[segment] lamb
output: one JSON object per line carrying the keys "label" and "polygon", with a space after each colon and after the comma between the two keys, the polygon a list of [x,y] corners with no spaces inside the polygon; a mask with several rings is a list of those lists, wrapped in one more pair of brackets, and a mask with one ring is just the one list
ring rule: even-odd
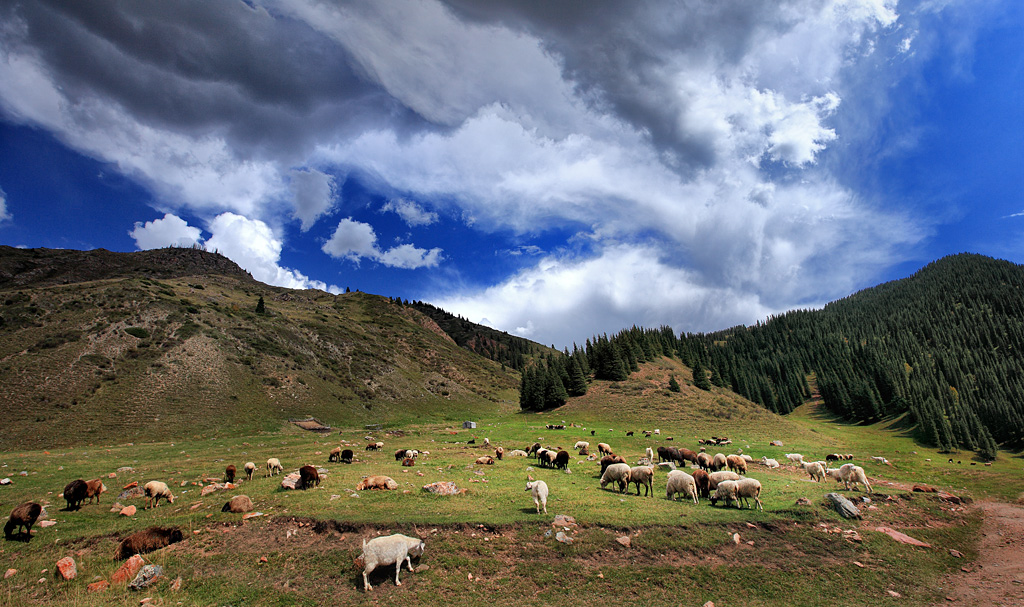
{"label": "lamb", "polygon": [[491,447],[491,444],[489,438],[485,437],[483,445],[485,447]]}
{"label": "lamb", "polygon": [[727,465],[729,470],[745,475],[747,472],[746,460],[742,457],[738,455],[729,455],[726,457],[727,461]]}
{"label": "lamb", "polygon": [[351,464],[354,458],[354,452],[350,449],[345,449],[341,452],[340,459],[341,463]]}
{"label": "lamb", "polygon": [[63,492],[63,496],[67,503],[67,510],[78,510],[81,504],[87,497],[88,488],[86,482],[80,479],[76,479],[68,483],[65,487]]}
{"label": "lamb", "polygon": [[124,560],[136,554],[145,554],[184,540],[184,536],[180,529],[171,527],[151,527],[132,534],[122,540],[115,551],[114,560]]}
{"label": "lamb", "polygon": [[31,502],[24,502],[12,510],[9,519],[5,525],[4,530],[5,538],[9,540],[13,538],[15,528],[19,529],[19,535],[30,537],[32,525],[36,522],[42,511],[42,507],[39,503]]}
{"label": "lamb", "polygon": [[710,494],[710,477],[706,471],[698,469],[694,471],[693,476],[697,492],[700,497],[708,498]]}
{"label": "lamb", "polygon": [[527,457],[528,455],[526,451],[519,449],[514,449],[509,452],[509,455],[513,457]]}
{"label": "lamb", "polygon": [[87,490],[86,496],[89,500],[90,505],[94,497],[96,499],[96,503],[100,503],[100,495],[108,489],[106,487],[99,478],[87,481],[86,480]]}
{"label": "lamb", "polygon": [[575,450],[579,451],[580,449],[587,448],[589,447],[590,443],[585,441],[578,441],[574,446],[574,450]]}
{"label": "lamb", "polygon": [[815,482],[819,482],[825,478],[825,469],[820,462],[804,462],[802,465],[803,469],[808,473]]}
{"label": "lamb", "polygon": [[244,495],[235,495],[222,508],[222,512],[243,513],[251,511],[254,507],[250,497]]}
{"label": "lamb", "polygon": [[747,500],[747,507],[750,507],[749,498],[753,498],[755,503],[759,510],[763,511],[763,506],[759,498],[761,490],[761,486],[760,482],[752,478],[745,478],[737,481],[724,481],[719,484],[715,494],[710,499],[712,505],[716,505],[718,500],[725,500],[727,507],[730,501],[736,501],[737,507],[741,509],[743,500]]}
{"label": "lamb", "polygon": [[412,572],[411,558],[421,556],[426,548],[423,540],[406,536],[401,534],[392,535],[374,538],[368,542],[364,539],[362,545],[363,551],[356,562],[363,567],[364,590],[368,592],[373,589],[368,580],[368,574],[379,566],[396,564],[395,584],[400,586],[399,574],[403,562],[407,563],[409,571]]}
{"label": "lamb", "polygon": [[785,454],[790,463],[797,464],[803,464],[803,458],[802,454],[794,453]]}
{"label": "lamb", "polygon": [[525,490],[531,492],[534,501],[537,508],[537,513],[540,514],[542,507],[544,514],[547,514],[546,503],[549,493],[548,485],[542,480],[533,480],[529,477]]}
{"label": "lamb", "polygon": [[609,483],[614,482],[618,483],[620,493],[624,493],[626,490],[630,481],[630,474],[631,470],[629,465],[625,463],[611,463],[603,472],[600,482],[601,488],[606,487]]}
{"label": "lamb", "polygon": [[610,454],[605,456],[600,460],[601,465],[601,469],[602,475],[610,465],[618,463],[625,463],[625,459],[618,455]]}
{"label": "lamb", "polygon": [[225,483],[233,483],[236,475],[236,466],[232,464],[227,466],[225,470]]}
{"label": "lamb", "polygon": [[299,487],[304,490],[310,488],[310,486],[318,486],[320,482],[320,477],[317,468],[310,465],[304,465],[299,469],[300,479]]}
{"label": "lamb", "polygon": [[686,497],[691,498],[696,505],[698,502],[698,497],[696,483],[694,477],[682,470],[672,470],[667,474],[666,493],[666,498],[675,501],[675,494],[679,493]]}
{"label": "lamb", "polygon": [[727,459],[725,455],[721,453],[714,454],[710,468],[711,467],[711,471],[718,471],[722,470],[727,467]]}
{"label": "lamb", "polygon": [[244,468],[248,481],[251,481],[256,468],[255,462],[247,462],[244,466]]}
{"label": "lamb", "polygon": [[341,457],[342,450],[340,446],[332,449],[329,455],[328,462],[339,462]]}
{"label": "lamb", "polygon": [[709,474],[710,485],[710,489],[716,489],[719,484],[724,481],[731,480],[735,481],[740,479],[739,475],[734,472],[728,471],[716,471]]}
{"label": "lamb", "polygon": [[497,460],[502,460],[505,452],[503,447],[499,446],[495,448],[495,456]]}
{"label": "lamb", "polygon": [[612,448],[608,444],[604,443],[598,443],[598,450],[600,454],[605,455],[612,454]]}
{"label": "lamb", "polygon": [[780,466],[777,460],[769,458],[763,456],[761,462],[766,466],[771,469],[777,468]]}
{"label": "lamb", "polygon": [[356,486],[356,490],[395,490],[398,486],[397,482],[386,476],[370,476],[361,480]]}
{"label": "lamb", "polygon": [[269,458],[266,463],[267,472],[268,472],[267,476],[274,476],[278,472],[283,473],[283,466],[278,458]]}
{"label": "lamb", "polygon": [[479,465],[493,465],[496,461],[490,456],[483,456],[476,458],[475,463]]}
{"label": "lamb", "polygon": [[158,507],[160,498],[163,498],[173,504],[175,498],[171,493],[166,483],[159,481],[149,481],[144,486],[144,492],[146,497],[147,509],[151,507]]}
{"label": "lamb", "polygon": [[644,496],[653,496],[653,486],[654,466],[637,466],[630,469],[629,478],[629,483],[636,484],[637,497],[640,495],[640,486],[644,485]]}

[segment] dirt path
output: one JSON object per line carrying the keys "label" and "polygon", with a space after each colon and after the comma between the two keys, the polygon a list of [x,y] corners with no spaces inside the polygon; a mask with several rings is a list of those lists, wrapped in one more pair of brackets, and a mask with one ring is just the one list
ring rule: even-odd
{"label": "dirt path", "polygon": [[1024,606],[1024,507],[998,502],[981,502],[977,504],[984,516],[979,547],[979,557],[976,564],[968,571],[946,578],[943,585],[948,605],[1008,607]]}

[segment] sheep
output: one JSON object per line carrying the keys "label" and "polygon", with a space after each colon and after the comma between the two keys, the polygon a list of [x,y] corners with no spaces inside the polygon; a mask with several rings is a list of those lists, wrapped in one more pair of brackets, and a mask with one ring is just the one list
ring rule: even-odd
{"label": "sheep", "polygon": [[856,484],[863,484],[866,492],[871,493],[871,488],[863,468],[849,463],[840,467],[835,474],[829,471],[829,476],[843,482],[846,490],[850,490],[850,483]]}
{"label": "sheep", "polygon": [[530,479],[526,484],[525,491],[531,491],[531,493],[537,509],[537,513],[540,514],[542,507],[544,514],[547,514],[546,503],[549,493],[549,489],[546,483],[542,480],[535,480]]}
{"label": "sheep", "polygon": [[248,481],[251,481],[254,473],[256,469],[256,466],[254,462],[247,462],[244,466],[244,468]]}
{"label": "sheep", "polygon": [[416,458],[418,457],[420,453],[419,451],[414,449],[409,449],[411,450],[406,450],[405,454],[405,458]]}
{"label": "sheep", "polygon": [[701,470],[707,471],[711,470],[712,464],[712,458],[708,454],[704,452],[697,453],[697,462],[696,462]]}
{"label": "sheep", "polygon": [[398,486],[397,482],[386,476],[370,476],[361,480],[356,486],[356,490],[395,490]]}
{"label": "sheep", "polygon": [[67,510],[78,510],[81,504],[87,497],[88,488],[86,482],[80,479],[76,479],[68,483],[65,487],[63,492],[63,496],[67,503]]}
{"label": "sheep", "polygon": [[842,457],[842,456],[838,454],[833,453],[831,454],[827,454],[825,460],[829,462],[833,461],[837,461],[843,458]]}
{"label": "sheep", "polygon": [[730,501],[736,501],[737,508],[741,508],[743,500],[747,500],[747,507],[750,507],[749,498],[753,498],[755,503],[759,510],[763,511],[763,506],[759,498],[761,490],[761,486],[760,482],[752,478],[745,478],[737,481],[724,481],[719,484],[715,493],[710,499],[712,505],[716,505],[718,500],[725,500],[727,507]]}
{"label": "sheep", "polygon": [[402,462],[402,466],[406,467],[410,467],[415,466],[415,459],[413,458],[405,458]]}
{"label": "sheep", "polygon": [[634,431],[626,431],[625,435],[628,437],[630,437],[634,435]]}
{"label": "sheep", "polygon": [[579,455],[582,456],[589,456],[590,454],[589,450],[586,446],[579,451]]}
{"label": "sheep", "polygon": [[653,486],[654,466],[637,466],[630,469],[629,478],[629,483],[635,483],[638,497],[640,494],[640,486],[644,485],[644,496],[649,496],[653,497]]}
{"label": "sheep", "polygon": [[235,479],[236,474],[236,470],[237,470],[235,465],[231,464],[226,467],[225,472],[225,483],[233,483]]}
{"label": "sheep", "polygon": [[729,470],[745,475],[747,471],[746,461],[740,455],[729,455],[726,457],[727,461],[727,465]]}
{"label": "sheep", "polygon": [[761,460],[763,465],[771,469],[777,468],[780,466],[777,460],[769,458],[763,456]]}
{"label": "sheep", "polygon": [[718,471],[722,470],[727,467],[727,459],[725,455],[721,453],[714,454],[710,468],[711,467],[712,471]]}
{"label": "sheep", "polygon": [[825,475],[825,468],[818,462],[804,462],[802,465],[803,468],[816,483],[824,479]]}
{"label": "sheep", "polygon": [[483,445],[485,447],[491,448],[491,444],[489,438],[485,437]]}
{"label": "sheep", "polygon": [[785,455],[790,462],[794,464],[803,464],[803,458],[802,454],[795,453],[785,454]]}
{"label": "sheep", "polygon": [[373,589],[368,580],[368,574],[381,565],[396,564],[395,584],[400,586],[399,574],[403,562],[407,563],[409,571],[412,572],[411,558],[421,556],[426,548],[423,540],[406,536],[401,534],[373,538],[368,542],[364,539],[362,545],[363,552],[358,558],[356,562],[363,567],[364,590],[368,592]]}
{"label": "sheep", "polygon": [[562,470],[569,471],[568,464],[569,464],[570,456],[568,452],[563,450],[557,452],[553,463],[556,468]]}
{"label": "sheep", "polygon": [[496,461],[490,456],[483,456],[476,458],[475,463],[479,465],[493,465]]}
{"label": "sheep", "polygon": [[[888,460],[884,457],[878,456],[872,456],[871,459],[879,463],[887,465],[891,465]],[[960,463],[959,460],[958,463]]]}
{"label": "sheep", "polygon": [[345,449],[341,451],[340,460],[342,463],[351,464],[354,458],[354,452],[350,449]]}
{"label": "sheep", "polygon": [[685,462],[688,461],[697,464],[698,455],[693,451],[687,448],[682,447],[677,449],[679,457],[677,460],[679,463],[685,465]]}
{"label": "sheep", "polygon": [[710,485],[710,489],[716,489],[719,483],[727,480],[731,480],[735,481],[740,479],[739,475],[734,472],[728,471],[716,471],[709,474]]}
{"label": "sheep", "polygon": [[527,457],[528,455],[526,451],[519,449],[514,449],[509,452],[509,455],[513,457]]}
{"label": "sheep", "polygon": [[693,476],[697,492],[700,497],[708,498],[710,494],[710,477],[706,471],[699,469],[694,471]]}
{"label": "sheep", "polygon": [[[659,463],[666,461],[676,461],[678,458],[678,450],[673,447],[659,446],[657,449],[658,459]],[[650,458],[653,462],[653,457]]]}
{"label": "sheep", "polygon": [[316,467],[309,465],[304,465],[299,469],[300,479],[299,487],[304,490],[310,488],[310,486],[318,486],[320,482],[320,477]]}
{"label": "sheep", "polygon": [[278,458],[269,458],[266,463],[267,475],[272,477],[278,472],[283,473],[283,466]]}
{"label": "sheep", "polygon": [[694,477],[682,470],[672,470],[667,474],[666,491],[666,498],[675,501],[675,494],[679,493],[686,497],[691,498],[696,505],[698,502],[698,497],[696,483]]}
{"label": "sheep", "polygon": [[608,444],[604,443],[598,443],[598,449],[599,453],[603,455],[612,454],[612,448]]}
{"label": "sheep", "polygon": [[578,450],[585,448],[589,448],[590,444],[589,442],[583,441],[577,441],[575,445],[574,446],[574,450],[580,451]]}
{"label": "sheep", "polygon": [[394,457],[396,461],[401,461],[407,457],[412,457],[406,454],[408,454],[410,450],[404,449],[399,449],[394,452]]}
{"label": "sheep", "polygon": [[648,446],[645,450],[646,457],[649,462],[653,462],[654,454],[653,450],[649,447]]}
{"label": "sheep", "polygon": [[531,447],[526,450],[529,455],[536,455],[537,451],[541,449],[541,447],[540,443],[535,442]]}
{"label": "sheep", "polygon": [[86,480],[87,489],[86,496],[91,504],[94,497],[96,499],[96,503],[100,503],[100,495],[108,489],[99,478],[87,481]]}
{"label": "sheep", "polygon": [[505,452],[503,447],[499,446],[495,448],[495,456],[497,460],[502,460]]}
{"label": "sheep", "polygon": [[243,513],[251,511],[254,507],[250,497],[244,495],[235,495],[222,508],[222,512]]}
{"label": "sheep", "polygon": [[604,456],[600,461],[601,465],[601,469],[602,475],[610,465],[618,463],[625,463],[625,459],[619,456],[611,454]]}
{"label": "sheep", "polygon": [[14,535],[14,529],[18,528],[19,534],[29,538],[31,533],[31,528],[42,512],[42,507],[39,503],[33,502],[24,502],[13,509],[7,522],[4,528],[4,534],[6,539],[12,539]]}
{"label": "sheep", "polygon": [[340,446],[332,449],[329,455],[328,462],[339,462],[341,457],[342,450]]}
{"label": "sheep", "polygon": [[172,527],[151,527],[132,534],[123,539],[115,550],[114,560],[124,560],[136,554],[145,554],[184,540],[184,536],[180,529]]}
{"label": "sheep", "polygon": [[366,445],[365,451],[380,451],[383,447],[383,442],[374,442]]}
{"label": "sheep", "polygon": [[607,466],[602,475],[600,483],[602,489],[612,482],[618,482],[620,493],[625,493],[630,481],[630,474],[631,470],[629,465],[625,463],[614,463]]}
{"label": "sheep", "polygon": [[149,481],[144,486],[144,492],[146,497],[147,509],[151,507],[158,507],[160,498],[163,498],[173,504],[175,498],[171,493],[166,483],[159,481]]}

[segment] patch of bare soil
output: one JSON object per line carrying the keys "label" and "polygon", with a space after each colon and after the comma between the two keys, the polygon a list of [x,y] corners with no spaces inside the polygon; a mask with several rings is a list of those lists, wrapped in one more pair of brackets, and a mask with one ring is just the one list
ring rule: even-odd
{"label": "patch of bare soil", "polygon": [[976,563],[963,569],[960,573],[945,578],[943,586],[946,590],[947,605],[1019,606],[1024,604],[1024,510],[1021,506],[999,502],[986,501],[975,504],[984,515],[979,546],[979,556]]}

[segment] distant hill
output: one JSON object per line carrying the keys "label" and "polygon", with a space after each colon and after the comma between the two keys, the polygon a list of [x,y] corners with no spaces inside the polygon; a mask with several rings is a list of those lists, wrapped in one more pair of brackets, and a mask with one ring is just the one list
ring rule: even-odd
{"label": "distant hill", "polygon": [[[289,418],[311,415],[328,424],[400,423],[423,419],[460,421],[481,412],[517,408],[518,373],[458,346],[431,318],[400,302],[365,293],[332,294],[271,287],[258,282],[224,256],[196,249],[168,249],[130,253],[103,251],[26,250],[0,247],[0,390],[0,419],[4,420],[0,448],[122,442],[276,429]],[[261,297],[267,313],[255,313]]]}
{"label": "distant hill", "polygon": [[908,412],[922,440],[946,449],[976,449],[984,458],[994,456],[996,443],[1016,448],[1024,444],[1024,266],[973,254],[962,254],[939,259],[908,278],[879,285],[830,304],[820,311],[792,311],[751,327],[738,327],[713,333],[684,335],[685,347],[735,391],[775,411],[785,414],[801,403],[811,389],[806,378],[811,377],[829,409],[851,420],[868,421]]}

